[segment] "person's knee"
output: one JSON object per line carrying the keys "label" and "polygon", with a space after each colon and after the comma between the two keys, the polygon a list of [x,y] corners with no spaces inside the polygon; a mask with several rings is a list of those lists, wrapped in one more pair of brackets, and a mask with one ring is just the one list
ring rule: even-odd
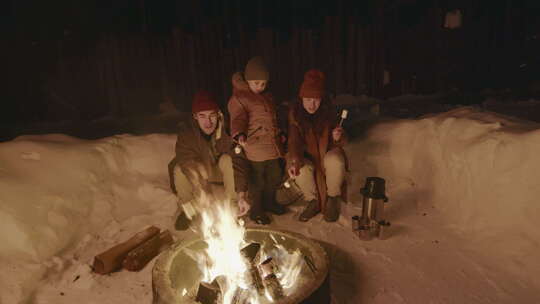
{"label": "person's knee", "polygon": [[332,150],[325,155],[324,160],[324,164],[325,168],[329,168],[333,169],[344,168],[345,166],[344,158],[341,152],[337,150]]}
{"label": "person's knee", "polygon": [[313,164],[309,162],[310,163],[306,163],[300,168],[299,173],[301,175],[313,175],[314,168]]}
{"label": "person's knee", "polygon": [[232,158],[231,156],[227,154],[222,154],[224,155],[221,155],[218,161],[218,166],[222,172],[229,171],[227,170],[232,170]]}
{"label": "person's knee", "polygon": [[176,165],[173,170],[174,174],[174,182],[176,187],[177,187],[180,185],[178,184],[182,182],[182,179],[186,179],[186,178],[180,167],[177,165]]}
{"label": "person's knee", "polygon": [[179,201],[184,202],[193,199],[192,189],[193,187],[192,185],[182,170],[177,164],[174,168],[174,182],[177,192],[176,194]]}

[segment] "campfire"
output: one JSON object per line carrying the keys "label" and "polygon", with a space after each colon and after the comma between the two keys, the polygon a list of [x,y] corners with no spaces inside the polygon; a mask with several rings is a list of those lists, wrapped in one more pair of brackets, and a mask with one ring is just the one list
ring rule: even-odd
{"label": "campfire", "polygon": [[[299,235],[288,232],[268,229],[246,228],[243,222],[236,218],[236,207],[228,202],[216,202],[207,197],[201,197],[200,226],[201,239],[178,243],[158,258],[153,270],[154,303],[159,304],[171,303],[234,304],[299,303],[306,300],[319,289],[327,277],[328,269],[327,257],[321,246]],[[316,296],[321,299],[321,295]]]}

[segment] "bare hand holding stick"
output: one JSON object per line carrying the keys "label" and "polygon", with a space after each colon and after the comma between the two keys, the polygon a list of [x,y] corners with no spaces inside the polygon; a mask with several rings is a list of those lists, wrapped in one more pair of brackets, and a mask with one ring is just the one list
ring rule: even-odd
{"label": "bare hand holding stick", "polygon": [[237,217],[241,217],[247,214],[250,209],[250,206],[247,200],[247,196],[246,192],[241,192],[239,193],[238,194],[238,213]]}
{"label": "bare hand holding stick", "polygon": [[343,111],[342,109],[341,117],[340,121],[337,127],[332,130],[332,137],[335,142],[338,142],[341,138],[344,131],[342,127],[342,125],[344,121],[347,117],[348,116],[348,112],[345,108]]}
{"label": "bare hand holding stick", "polygon": [[262,126],[260,126],[254,130],[247,135],[248,136],[242,134],[238,136],[237,140],[238,144],[235,146],[234,150],[236,154],[240,154],[242,150],[242,147],[245,147],[247,143],[247,139],[250,137],[262,128]]}

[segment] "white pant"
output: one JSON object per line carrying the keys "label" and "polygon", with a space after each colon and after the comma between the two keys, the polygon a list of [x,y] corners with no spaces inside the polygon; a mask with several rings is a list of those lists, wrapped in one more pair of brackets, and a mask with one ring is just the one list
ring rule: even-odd
{"label": "white pant", "polygon": [[[345,158],[341,150],[336,148],[327,152],[323,160],[323,169],[325,172],[327,192],[327,196],[339,196],[341,193],[341,187],[345,179],[345,175],[346,171],[345,166]],[[300,168],[300,172],[295,181],[300,189],[306,201],[310,201],[318,198],[316,181],[314,173],[315,169],[313,163],[307,160],[304,160],[304,166]]]}
{"label": "white pant", "polygon": [[[212,185],[212,189],[215,194],[225,199],[236,199],[236,194],[234,186],[234,180],[232,163],[232,159],[230,155],[224,154],[219,157],[218,164],[219,172],[222,174],[223,186],[216,185]],[[192,201],[196,196],[196,192],[193,185],[182,171],[178,164],[174,169],[174,180],[177,192],[178,202],[180,204]]]}

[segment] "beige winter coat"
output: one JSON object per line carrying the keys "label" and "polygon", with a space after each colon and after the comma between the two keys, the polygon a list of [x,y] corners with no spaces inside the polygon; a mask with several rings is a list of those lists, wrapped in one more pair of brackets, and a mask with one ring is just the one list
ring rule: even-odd
{"label": "beige winter coat", "polygon": [[270,93],[256,94],[250,91],[247,83],[244,79],[243,74],[239,72],[234,74],[232,78],[233,94],[228,103],[228,110],[230,115],[231,129],[231,136],[234,138],[242,133],[248,136],[246,145],[244,149],[247,158],[252,161],[264,161],[279,158],[283,156],[283,146],[280,140],[280,130],[278,126],[276,106]]}

